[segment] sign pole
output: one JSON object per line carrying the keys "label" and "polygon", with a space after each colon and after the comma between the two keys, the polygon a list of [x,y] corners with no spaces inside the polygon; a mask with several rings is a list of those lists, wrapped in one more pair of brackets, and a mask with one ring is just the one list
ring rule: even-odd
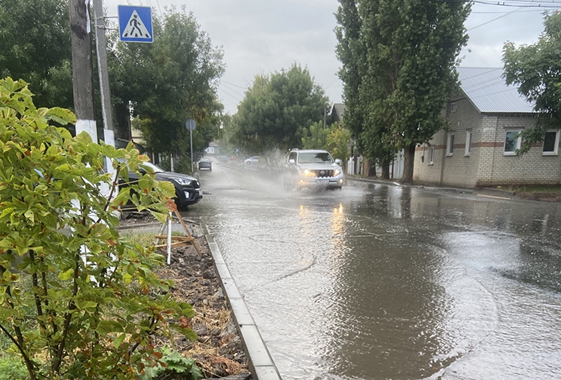
{"label": "sign pole", "polygon": [[194,120],[192,119],[188,119],[186,122],[186,127],[188,131],[189,129],[190,135],[190,141],[191,161],[191,166],[192,172],[194,172],[193,165],[193,148],[192,135],[192,131],[195,130],[196,126],[196,124]]}

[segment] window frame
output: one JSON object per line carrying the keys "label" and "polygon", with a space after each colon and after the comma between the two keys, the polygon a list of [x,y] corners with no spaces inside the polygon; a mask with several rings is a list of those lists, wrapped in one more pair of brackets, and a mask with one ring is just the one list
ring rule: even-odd
{"label": "window frame", "polygon": [[554,147],[553,151],[546,151],[544,150],[545,146],[545,133],[544,135],[544,139],[542,145],[542,155],[547,155],[551,156],[558,155],[559,142],[560,136],[560,130],[556,129],[552,129],[545,132],[548,133],[555,133],[555,136]]}
{"label": "window frame", "polygon": [[454,147],[455,133],[453,132],[449,132],[447,135],[446,154],[447,157],[449,157],[453,156],[454,151]]}
{"label": "window frame", "polygon": [[466,130],[466,141],[465,145],[464,156],[468,156],[467,157],[471,156],[471,152],[472,144],[473,134],[472,130]]}
{"label": "window frame", "polygon": [[508,151],[506,150],[507,146],[507,139],[509,135],[509,134],[514,133],[515,135],[520,133],[522,129],[505,129],[505,135],[503,141],[504,144],[503,149],[503,155],[506,156],[512,156],[516,155],[516,151],[520,149],[521,145],[521,136],[518,136],[514,142],[514,150],[512,151]]}
{"label": "window frame", "polygon": [[428,157],[428,165],[434,165],[435,150],[434,146],[429,146]]}

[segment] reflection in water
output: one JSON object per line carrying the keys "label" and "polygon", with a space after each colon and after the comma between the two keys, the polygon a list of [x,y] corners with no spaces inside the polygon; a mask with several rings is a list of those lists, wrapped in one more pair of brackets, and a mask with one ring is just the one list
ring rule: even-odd
{"label": "reflection in water", "polygon": [[443,259],[443,251],[429,242],[419,238],[414,245],[403,239],[409,234],[408,227],[394,230],[391,220],[397,216],[396,207],[401,210],[401,201],[387,200],[393,207],[386,208],[379,214],[375,208],[369,210],[374,217],[375,223],[368,226],[375,231],[374,235],[364,235],[352,226],[364,226],[364,222],[352,215],[348,216],[349,220],[345,242],[348,249],[344,259],[331,262],[336,266],[334,282],[334,293],[329,295],[333,304],[331,322],[325,334],[331,337],[322,355],[329,368],[329,373],[346,378],[373,379],[393,378],[398,374],[403,378],[419,378],[428,376],[440,369],[443,364],[434,358],[449,352],[450,343],[443,331],[443,313],[447,308],[447,296],[438,279],[440,265]]}
{"label": "reflection in water", "polygon": [[368,184],[345,187],[342,192],[308,193],[262,193],[255,189],[275,188],[269,185],[252,186],[250,190],[235,190],[250,182],[238,180],[238,172],[230,176],[218,167],[202,186],[214,194],[193,208],[209,225],[282,375],[285,380],[364,379],[561,379],[561,338],[558,333],[561,328],[561,244],[558,239],[561,232],[561,207],[549,204],[505,202],[449,193],[445,195],[413,188]]}

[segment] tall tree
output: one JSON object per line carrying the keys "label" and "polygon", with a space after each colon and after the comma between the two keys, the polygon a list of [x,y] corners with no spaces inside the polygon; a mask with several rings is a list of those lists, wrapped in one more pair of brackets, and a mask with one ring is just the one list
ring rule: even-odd
{"label": "tall tree", "polygon": [[172,6],[162,16],[157,15],[152,19],[155,38],[153,44],[116,43],[114,59],[109,61],[112,84],[112,91],[116,99],[117,123],[128,123],[132,105],[132,115],[138,119],[145,139],[150,148],[159,152],[178,153],[189,151],[189,136],[185,126],[186,119],[195,119],[197,127],[193,134],[194,144],[198,141],[202,145],[193,150],[202,150],[211,139],[219,125],[219,114],[222,109],[216,94],[217,82],[224,70],[221,49],[213,47],[207,34],[201,30],[192,13],[187,13],[184,6],[179,12]]}
{"label": "tall tree", "polygon": [[248,90],[238,109],[234,119],[237,130],[236,136],[240,142],[246,141],[246,150],[252,150],[258,152],[274,148],[286,149],[300,147],[303,130],[314,123],[323,120],[324,112],[328,104],[328,100],[322,88],[315,83],[308,70],[295,64],[288,70],[282,70],[269,76],[257,76],[254,81],[253,86]]}
{"label": "tall tree", "polygon": [[35,102],[38,106],[47,107],[59,106],[69,108],[73,107],[71,60],[70,32],[67,0],[0,0],[0,78],[11,77],[15,80],[22,79],[29,83],[29,87],[35,94]]}
{"label": "tall tree", "polygon": [[350,146],[350,131],[342,127],[338,122],[329,127],[329,132],[326,143],[324,149],[328,150],[334,158],[340,159],[345,165],[349,159],[350,155],[349,144]]}
{"label": "tall tree", "polygon": [[[456,60],[461,48],[468,41],[463,24],[471,9],[469,0],[448,1],[434,0],[399,0],[355,1],[340,0],[339,17],[339,57],[345,67],[361,75],[358,91],[353,90],[348,74],[343,71],[341,77],[345,83],[345,93],[357,101],[347,113],[362,113],[361,126],[350,127],[364,150],[382,162],[401,149],[405,149],[405,166],[402,182],[412,182],[415,149],[416,145],[430,140],[436,132],[446,127],[446,121],[441,115],[441,109],[457,83]],[[345,20],[353,20],[351,27]],[[357,16],[352,17],[344,15],[354,15],[354,8]],[[360,29],[357,37],[356,24]]]}
{"label": "tall tree", "polygon": [[302,138],[302,143],[301,147],[304,149],[322,149],[325,147],[329,133],[331,128],[325,129],[323,122],[316,122],[309,127],[303,129]]}
{"label": "tall tree", "polygon": [[522,134],[524,142],[520,152],[527,152],[533,143],[542,141],[545,133],[548,129],[561,129],[561,13],[552,13],[544,15],[544,31],[537,42],[532,45],[523,46],[516,48],[513,42],[506,42],[503,50],[504,74],[507,84],[518,84],[520,93],[526,97],[529,101],[535,104],[534,108],[539,114],[535,128],[524,130]]}

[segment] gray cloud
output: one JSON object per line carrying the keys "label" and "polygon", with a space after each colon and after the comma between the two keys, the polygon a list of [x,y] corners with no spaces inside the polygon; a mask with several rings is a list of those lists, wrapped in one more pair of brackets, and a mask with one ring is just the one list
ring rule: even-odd
{"label": "gray cloud", "polygon": [[[129,0],[134,5],[150,6],[158,12],[162,12],[165,6],[174,5],[178,7],[185,5],[188,11],[192,11],[202,29],[208,33],[214,46],[223,46],[226,72],[221,81],[219,95],[229,113],[235,113],[239,102],[243,99],[245,90],[253,81],[255,75],[268,74],[288,68],[294,63],[307,67],[317,83],[323,87],[332,102],[341,102],[342,84],[336,75],[340,65],[335,55],[336,39],[333,31],[336,25],[334,14],[340,3],[336,0],[189,0]],[[543,17],[539,11],[527,12],[527,8],[515,8],[475,4],[466,25],[470,38],[468,45],[462,52],[462,66],[481,67],[502,67],[502,49],[505,41],[512,41],[517,45],[535,43],[543,29]],[[127,0],[103,0],[109,16],[116,16],[118,4]]]}

